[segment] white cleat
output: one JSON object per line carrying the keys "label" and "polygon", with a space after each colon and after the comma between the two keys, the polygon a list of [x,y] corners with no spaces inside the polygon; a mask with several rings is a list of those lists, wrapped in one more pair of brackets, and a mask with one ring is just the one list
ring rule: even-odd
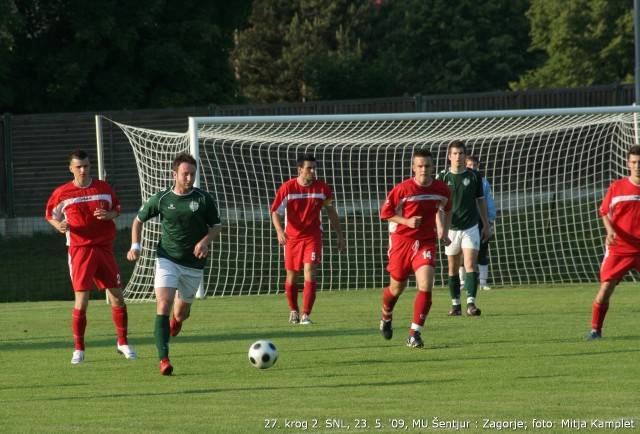
{"label": "white cleat", "polygon": [[84,350],[75,350],[73,353],[71,361],[72,364],[80,364],[84,362],[84,357],[85,353]]}
{"label": "white cleat", "polygon": [[124,354],[126,359],[137,359],[138,357],[137,353],[134,350],[131,346],[132,345],[121,345],[117,344],[117,350],[118,354]]}
{"label": "white cleat", "polygon": [[310,320],[309,315],[305,315],[307,314],[301,316],[300,324],[306,325],[310,325],[314,323]]}
{"label": "white cleat", "polygon": [[485,291],[487,291],[492,290],[490,289],[492,288],[487,285],[480,285],[479,289]]}

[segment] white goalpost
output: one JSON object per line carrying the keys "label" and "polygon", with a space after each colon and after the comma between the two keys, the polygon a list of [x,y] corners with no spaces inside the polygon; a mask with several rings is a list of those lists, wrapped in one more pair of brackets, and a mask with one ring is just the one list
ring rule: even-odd
{"label": "white goalpost", "polygon": [[[313,153],[318,161],[318,176],[332,186],[347,245],[346,252],[338,254],[334,233],[324,214],[324,251],[318,274],[318,290],[340,290],[382,288],[389,283],[386,268],[387,224],[378,217],[381,205],[392,186],[411,176],[410,158],[415,148],[428,148],[435,154],[437,171],[447,167],[446,148],[453,139],[464,140],[469,154],[479,157],[481,171],[491,183],[498,214],[495,234],[490,243],[490,285],[500,287],[541,284],[596,282],[603,253],[603,229],[596,211],[611,181],[628,175],[625,163],[627,149],[637,141],[636,107],[603,107],[595,108],[509,111],[315,116],[199,117],[189,119],[189,131],[183,134],[143,129],[116,123],[130,140],[139,171],[142,200],[171,184],[170,162],[179,151],[190,151],[199,161],[199,184],[217,200],[224,229],[212,247],[205,271],[203,292],[210,296],[277,293],[283,291],[284,274],[282,252],[271,224],[269,210],[279,185],[297,175],[295,159],[300,153]],[[153,299],[154,248],[159,236],[159,221],[144,224],[141,257],[124,292],[129,300]],[[446,286],[446,257],[440,248],[435,286]]]}

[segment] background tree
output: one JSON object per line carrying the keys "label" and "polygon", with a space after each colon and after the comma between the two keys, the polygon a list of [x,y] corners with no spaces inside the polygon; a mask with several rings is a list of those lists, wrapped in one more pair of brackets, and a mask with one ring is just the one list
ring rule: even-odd
{"label": "background tree", "polygon": [[535,57],[527,51],[530,43],[529,26],[525,16],[530,0],[489,0],[481,2],[473,0],[460,0],[453,2],[446,0],[389,0],[387,4],[385,32],[375,49],[380,51],[379,57],[394,58],[401,66],[400,77],[396,82],[400,84],[395,94],[411,94],[416,93],[433,94],[506,90],[509,82],[534,65]]}
{"label": "background tree", "polygon": [[468,0],[381,0],[337,0],[330,2],[315,0],[272,1],[256,0],[247,28],[240,33],[233,56],[243,94],[252,102],[302,101],[309,99],[324,99],[386,96],[419,93],[452,93],[507,89],[509,82],[534,65],[535,56],[527,51],[529,44],[529,24],[524,15],[530,0],[490,0],[483,2]]}
{"label": "background tree", "polygon": [[250,5],[250,0],[197,2],[193,0],[147,0],[136,2],[121,0],[13,0],[13,5],[24,26],[13,37],[13,50],[7,57],[8,73],[0,86],[13,88],[13,98],[2,103],[1,109],[15,113],[28,112],[156,108],[233,102],[236,81],[228,64],[228,54],[233,45],[232,32],[239,24]]}
{"label": "background tree", "polygon": [[[370,8],[372,1],[335,0],[328,2],[324,0],[255,0],[247,28],[238,33],[237,43],[232,58],[244,97],[253,102],[305,101],[311,99],[327,98],[328,94],[319,85],[333,69],[327,65],[338,64],[343,66],[352,61],[357,63],[360,59],[359,42],[353,29],[354,17],[364,8]],[[350,97],[340,92],[341,97]]]}
{"label": "background tree", "polygon": [[628,0],[571,0],[559,2],[552,0],[533,0],[530,10],[526,14],[531,23],[532,49],[544,54],[545,58],[540,66],[529,71],[510,86],[515,90],[547,88],[588,86],[624,82],[634,82],[634,35],[633,2]]}
{"label": "background tree", "polygon": [[15,48],[15,42],[14,40],[15,34],[19,32],[21,23],[16,10],[11,0],[0,0],[0,107],[8,106],[14,100],[14,89],[9,83],[9,74],[10,70],[9,63],[9,59]]}

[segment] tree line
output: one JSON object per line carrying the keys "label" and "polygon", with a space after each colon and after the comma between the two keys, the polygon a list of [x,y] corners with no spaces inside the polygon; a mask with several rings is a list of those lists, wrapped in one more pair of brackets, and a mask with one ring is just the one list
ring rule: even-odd
{"label": "tree line", "polygon": [[435,94],[570,87],[633,82],[634,60],[633,2],[629,0],[319,0],[136,0],[0,0],[0,110],[16,114],[52,112],[185,107],[211,104],[297,102],[301,101],[370,98],[419,94]]}

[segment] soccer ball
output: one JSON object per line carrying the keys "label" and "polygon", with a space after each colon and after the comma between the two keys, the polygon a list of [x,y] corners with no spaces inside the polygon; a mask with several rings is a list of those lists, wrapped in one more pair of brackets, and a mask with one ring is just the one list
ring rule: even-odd
{"label": "soccer ball", "polygon": [[265,340],[259,340],[252,344],[249,350],[248,355],[249,360],[254,367],[261,369],[265,369],[274,365],[278,357],[278,351],[275,345],[271,341]]}

